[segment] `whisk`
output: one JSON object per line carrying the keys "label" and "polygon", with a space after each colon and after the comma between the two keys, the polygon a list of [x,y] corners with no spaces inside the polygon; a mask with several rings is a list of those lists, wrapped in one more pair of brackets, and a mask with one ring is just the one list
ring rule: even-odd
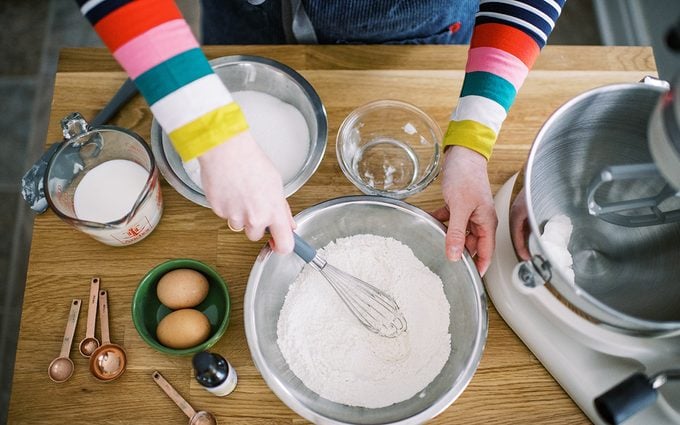
{"label": "whisk", "polygon": [[393,298],[378,288],[351,275],[335,267],[318,255],[317,250],[310,245],[298,235],[294,233],[295,244],[294,252],[323,275],[351,312],[367,329],[381,336],[392,338],[399,335],[407,330],[407,323],[396,302]]}

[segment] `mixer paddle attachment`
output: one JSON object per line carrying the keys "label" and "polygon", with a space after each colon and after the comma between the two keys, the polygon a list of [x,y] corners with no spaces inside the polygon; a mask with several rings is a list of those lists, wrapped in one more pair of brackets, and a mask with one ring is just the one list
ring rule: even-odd
{"label": "mixer paddle attachment", "polygon": [[294,233],[295,244],[294,252],[323,275],[351,312],[360,322],[367,329],[381,336],[391,338],[396,337],[407,330],[407,323],[396,302],[392,297],[376,287],[353,276],[335,267],[318,255],[316,250],[298,235]]}
{"label": "mixer paddle attachment", "polygon": [[[654,163],[620,165],[604,167],[591,181],[586,192],[588,209],[590,214],[610,223],[628,227],[643,227],[680,221],[680,193],[669,184],[664,181],[660,172]],[[633,199],[619,200],[612,202],[604,202],[596,200],[596,194],[606,183],[622,183],[629,180],[631,184],[627,194],[638,197]],[[673,200],[675,198],[676,208],[665,212],[661,207],[664,202]],[[651,182],[657,183],[654,187],[659,187],[663,180],[663,187],[651,196],[647,196]],[[645,195],[640,194],[645,191]]]}

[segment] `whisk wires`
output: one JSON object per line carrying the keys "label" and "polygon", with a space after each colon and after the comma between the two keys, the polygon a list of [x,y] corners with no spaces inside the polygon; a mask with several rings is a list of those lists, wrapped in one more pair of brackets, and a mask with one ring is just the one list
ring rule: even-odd
{"label": "whisk wires", "polygon": [[407,331],[407,323],[396,302],[393,298],[376,287],[329,264],[322,258],[316,255],[310,263],[315,269],[321,273],[351,312],[366,328],[375,333],[384,337],[394,338]]}

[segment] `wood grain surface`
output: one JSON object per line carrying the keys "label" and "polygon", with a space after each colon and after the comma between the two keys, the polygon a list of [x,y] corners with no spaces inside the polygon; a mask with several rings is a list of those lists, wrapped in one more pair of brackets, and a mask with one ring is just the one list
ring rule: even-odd
{"label": "wood grain surface", "polygon": [[[143,242],[124,248],[107,247],[70,227],[49,210],[35,219],[9,413],[10,424],[59,424],[92,423],[141,424],[188,423],[187,418],[152,381],[152,370],[159,371],[196,410],[213,411],[221,424],[286,424],[307,422],[284,405],[267,387],[250,358],[243,326],[243,296],[250,269],[264,242],[249,242],[242,233],[234,234],[209,210],[187,201],[163,181],[164,213],[159,226]],[[360,194],[342,174],[335,157],[335,138],[339,124],[352,109],[374,99],[397,98],[420,106],[444,128],[460,91],[467,50],[466,46],[210,46],[205,49],[210,57],[238,54],[254,54],[274,58],[298,70],[316,88],[328,112],[329,138],[324,160],[315,175],[289,201],[294,214],[318,202],[343,195]],[[132,294],[143,275],[154,266],[172,258],[194,258],[214,267],[228,283],[233,307],[228,331],[213,349],[226,357],[237,370],[239,379],[235,392],[224,398],[215,397],[198,386],[192,376],[190,357],[169,357],[147,347],[134,328],[130,312]],[[628,47],[547,47],[531,72],[504,125],[488,169],[493,192],[522,167],[535,134],[549,115],[564,102],[591,88],[609,83],[637,81],[645,75],[656,74],[651,48]],[[431,422],[435,424],[578,424],[590,422],[490,306],[488,339],[482,361],[472,381],[457,401]],[[102,289],[108,290],[112,341],[127,348],[129,368],[119,380],[103,384],[88,374],[87,361],[79,355],[76,342],[70,352],[76,368],[71,380],[55,385],[47,376],[47,366],[58,354],[71,300],[77,298],[87,301],[91,277],[100,276]],[[76,110],[91,120],[127,77],[104,49],[67,49],[62,51],[56,81],[46,145],[61,139],[59,119]],[[148,140],[152,116],[144,101],[137,95],[112,122],[130,129]],[[429,211],[442,204],[438,180],[408,202]],[[79,341],[85,336],[86,313],[82,312],[74,340]]]}

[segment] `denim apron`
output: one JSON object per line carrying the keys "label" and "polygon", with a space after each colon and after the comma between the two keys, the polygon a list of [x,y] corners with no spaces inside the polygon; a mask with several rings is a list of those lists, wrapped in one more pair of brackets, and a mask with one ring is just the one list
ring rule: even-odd
{"label": "denim apron", "polygon": [[[232,0],[202,0],[202,44],[284,44],[297,43],[345,44],[469,44],[474,24],[474,16],[479,6],[479,0]],[[304,36],[311,31],[312,38]]]}

